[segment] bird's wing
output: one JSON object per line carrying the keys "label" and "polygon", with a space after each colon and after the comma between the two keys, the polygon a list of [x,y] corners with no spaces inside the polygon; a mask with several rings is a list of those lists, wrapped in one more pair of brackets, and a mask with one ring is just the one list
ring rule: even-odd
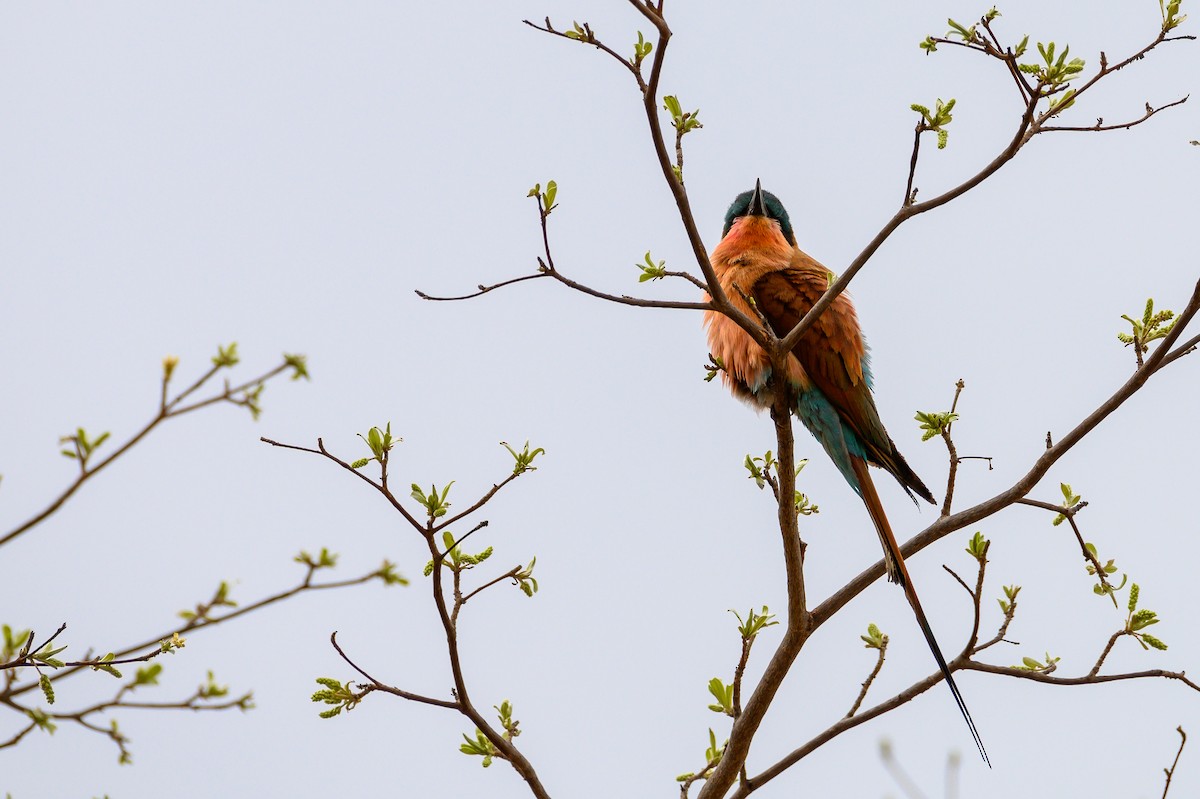
{"label": "bird's wing", "polygon": [[[869,370],[865,362],[866,350],[853,306],[844,294],[839,296],[805,333],[793,352],[812,382],[837,410],[840,417],[858,436],[869,450],[880,450],[880,454],[890,453],[892,447],[871,395]],[[816,303],[828,287],[827,271],[812,261],[814,268],[798,267],[794,258],[792,266],[763,275],[757,282],[752,293],[761,311],[777,335],[786,335]]]}
{"label": "bird's wing", "polygon": [[[930,491],[908,465],[886,432],[873,399],[867,352],[853,305],[845,294],[840,294],[805,333],[792,351],[813,384],[836,411],[841,421],[856,437],[867,460],[887,470],[909,491],[931,503],[935,501]],[[824,267],[797,249],[788,267],[765,274],[756,282],[752,294],[759,308],[777,335],[785,336],[816,303],[828,288],[829,276]]]}

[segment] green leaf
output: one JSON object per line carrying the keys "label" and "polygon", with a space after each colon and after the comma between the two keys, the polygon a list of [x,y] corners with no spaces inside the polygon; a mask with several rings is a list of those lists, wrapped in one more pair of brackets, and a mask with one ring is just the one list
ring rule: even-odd
{"label": "green leaf", "polygon": [[115,659],[115,654],[110,652],[105,655],[97,662],[90,664],[92,669],[96,671],[103,671],[117,678],[122,678],[121,672],[107,662]]}
{"label": "green leaf", "polygon": [[307,365],[307,360],[306,356],[298,354],[289,354],[285,353],[283,356],[285,364],[293,370],[290,379],[294,381],[302,379],[311,380]]}
{"label": "green leaf", "polygon": [[233,342],[226,346],[218,345],[218,354],[212,358],[212,363],[219,368],[230,368],[239,363],[240,359],[237,352],[237,342]]}
{"label": "green leaf", "polygon": [[883,634],[875,624],[871,623],[868,627],[867,635],[860,636],[860,639],[864,642],[865,648],[879,649],[883,649],[887,642],[887,636]]}

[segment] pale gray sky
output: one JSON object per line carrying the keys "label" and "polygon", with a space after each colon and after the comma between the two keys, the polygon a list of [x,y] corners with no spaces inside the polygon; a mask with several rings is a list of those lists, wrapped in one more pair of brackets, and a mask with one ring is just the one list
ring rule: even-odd
{"label": "pale gray sky", "polygon": [[[646,23],[620,2],[406,3],[5,4],[0,35],[0,264],[0,409],[0,527],[7,529],[43,506],[74,476],[56,441],[79,425],[123,438],[155,412],[161,357],[178,354],[180,382],[202,370],[219,342],[239,341],[247,377],[287,350],[310,355],[313,383],[269,386],[262,421],[227,407],[171,422],[80,492],[53,519],[0,552],[0,621],[48,634],[63,620],[74,656],[151,636],[227,578],[242,602],[288,587],[299,575],[292,554],[327,546],[341,553],[343,578],[392,558],[415,584],[308,596],[193,637],[146,700],[184,697],[210,668],[235,690],[253,688],[259,707],[249,715],[119,712],[136,764],[119,768],[112,744],[69,724],[0,752],[0,791],[32,798],[268,795],[527,796],[523,783],[504,763],[485,770],[456,750],[468,724],[455,714],[377,695],[347,717],[322,722],[308,699],[317,676],[353,677],[326,643],[332,629],[360,664],[393,686],[445,696],[451,684],[422,569],[428,553],[380,500],[331,464],[257,443],[260,435],[311,445],[319,435],[348,459],[364,454],[355,433],[389,421],[405,441],[392,459],[396,484],[456,481],[450,498],[461,509],[510,469],[500,440],[545,446],[546,458],[485,510],[495,573],[538,556],[536,599],[500,585],[463,610],[464,658],[477,704],[514,701],[525,750],[555,797],[677,796],[674,775],[701,767],[708,727],[728,729],[707,707],[707,680],[731,675],[739,649],[730,608],[783,607],[782,571],[771,503],[744,476],[742,457],[773,447],[771,424],[702,380],[706,349],[698,313],[619,308],[537,281],[458,305],[421,302],[412,289],[452,294],[531,271],[541,244],[528,187],[555,178],[561,189],[551,231],[556,261],[570,276],[615,293],[694,300],[688,283],[637,284],[634,264],[648,248],[671,267],[696,271],[649,145],[637,92],[627,73],[595,51],[535,33],[520,18],[589,21],[607,43],[626,50]],[[1199,114],[1193,101],[1127,133],[1045,135],[978,190],[900,229],[852,286],[873,354],[881,415],[912,466],[941,495],[946,455],[938,440],[921,444],[913,412],[947,408],[956,378],[967,381],[956,436],[961,453],[994,456],[993,472],[972,461],[959,476],[960,508],[1009,486],[1039,454],[1047,429],[1060,436],[1127,379],[1134,361],[1114,335],[1148,296],[1179,310],[1195,282]],[[997,66],[952,47],[926,58],[916,43],[988,5],[762,2],[717,10],[678,3],[663,90],[700,109],[705,128],[688,139],[687,186],[709,247],[717,242],[726,205],[758,177],[788,205],[803,249],[840,272],[901,201],[917,102],[958,98],[948,150],[925,149],[917,183],[926,197],[974,172],[1000,149],[1016,124],[1015,91]],[[761,791],[762,796],[896,797],[876,752],[885,737],[930,798],[939,796],[946,753],[963,752],[962,796],[1159,796],[1180,725],[1200,734],[1200,696],[1162,680],[1068,689],[967,673],[958,678],[996,767],[983,768],[944,687],[834,741]],[[1054,502],[1066,480],[1091,503],[1080,519],[1087,537],[1142,586],[1142,605],[1159,612],[1166,654],[1120,640],[1106,670],[1200,669],[1192,591],[1199,545],[1187,491],[1194,486],[1200,364],[1176,363],[1062,461],[1031,496]],[[993,540],[984,629],[995,629],[1001,584],[1026,586],[1001,664],[1051,651],[1065,676],[1085,673],[1124,615],[1093,595],[1071,534],[1034,509],[1014,508],[980,527]],[[893,641],[872,697],[880,700],[934,669],[900,591],[880,582],[813,638],[781,691],[750,756],[759,770],[842,716],[874,661],[857,636],[876,621]],[[803,430],[797,450],[812,459],[800,485],[822,509],[803,523],[810,597],[820,600],[880,555],[863,507]],[[1003,3],[1002,35],[1065,42],[1093,68],[1101,48],[1115,61],[1156,35],[1156,2]],[[1078,104],[1076,124],[1122,120],[1196,90],[1197,46],[1177,42],[1112,79]],[[963,530],[922,553],[910,565],[936,630],[948,651],[967,634],[969,603],[940,564],[970,572]],[[880,481],[895,527],[906,537],[937,518]],[[57,708],[106,697],[117,683],[98,673],[62,683]],[[1200,792],[1200,751],[1187,750],[1171,795]],[[750,670],[760,669],[779,637],[772,627],[758,644]],[[0,714],[0,740],[21,726]]]}

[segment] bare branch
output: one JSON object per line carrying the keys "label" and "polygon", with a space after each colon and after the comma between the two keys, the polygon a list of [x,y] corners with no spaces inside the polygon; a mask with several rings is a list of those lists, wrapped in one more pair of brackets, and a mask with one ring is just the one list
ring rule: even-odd
{"label": "bare branch", "polygon": [[1162,799],[1166,799],[1175,772],[1181,755],[1187,739],[1186,733],[1180,725],[1177,730],[1181,737],[1181,741],[1172,765],[1169,769],[1164,769],[1166,779]]}
{"label": "bare branch", "polygon": [[367,680],[371,689],[388,693],[408,700],[454,710],[459,710],[458,702],[437,699],[409,692],[384,684],[367,673],[348,657],[336,640],[337,630],[330,635],[330,643],[343,660]]}
{"label": "bare branch", "polygon": [[[974,506],[947,517],[941,517],[902,546],[902,554],[906,559],[949,534],[989,517],[1014,504],[1032,490],[1058,460],[1138,391],[1164,364],[1167,354],[1200,308],[1200,282],[1198,282],[1187,305],[1169,334],[1148,358],[1144,367],[1136,372],[1104,402],[1057,442],[1044,450],[1027,473],[1009,488]],[[813,610],[812,617],[814,626],[818,627],[885,573],[881,559],[851,580]]]}
{"label": "bare branch", "polygon": [[76,445],[80,472],[74,481],[42,510],[26,521],[0,537],[0,547],[34,528],[54,513],[88,481],[136,445],[164,421],[216,403],[225,402],[245,405],[235,395],[263,383],[291,368],[291,364],[286,361],[282,364],[235,388],[226,387],[218,394],[189,406],[179,407],[179,403],[205,385],[223,366],[212,366],[188,388],[169,402],[165,400],[167,382],[164,378],[159,412],[143,427],[114,451],[93,465],[86,463]]}
{"label": "bare branch", "polygon": [[888,636],[884,635],[882,638],[882,643],[878,650],[878,656],[875,666],[866,679],[862,684],[861,690],[852,706],[844,718],[852,718],[861,706],[868,692],[870,687],[882,669],[885,659],[887,646],[889,641]]}
{"label": "bare branch", "polygon": [[[312,572],[311,567],[304,580],[299,585],[238,608],[224,615],[214,617],[198,615],[179,626],[139,643],[127,646],[114,652],[114,657],[123,658],[137,652],[159,646],[159,642],[170,639],[174,636],[209,628],[235,619],[304,592],[339,588],[362,584],[379,578],[379,572],[375,571],[357,578],[316,584],[310,583]],[[14,697],[38,688],[38,683],[34,681],[26,684],[15,686],[2,692],[3,697]],[[89,661],[67,667],[55,674],[55,683],[92,665]]]}
{"label": "bare branch", "polygon": [[1157,108],[1152,108],[1148,102],[1145,107],[1145,112],[1142,117],[1124,123],[1105,125],[1102,118],[1098,118],[1094,126],[1042,126],[1038,132],[1070,131],[1079,132],[1099,132],[1123,129],[1129,129],[1141,124],[1163,110],[1180,105],[1187,101],[1188,95],[1180,99]]}

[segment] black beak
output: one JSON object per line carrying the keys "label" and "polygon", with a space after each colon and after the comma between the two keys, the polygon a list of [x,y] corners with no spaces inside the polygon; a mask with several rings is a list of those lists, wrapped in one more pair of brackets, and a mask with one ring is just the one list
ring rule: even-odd
{"label": "black beak", "polygon": [[758,178],[754,192],[751,198],[748,211],[748,215],[757,216],[766,216],[767,212],[761,187],[761,180]]}

